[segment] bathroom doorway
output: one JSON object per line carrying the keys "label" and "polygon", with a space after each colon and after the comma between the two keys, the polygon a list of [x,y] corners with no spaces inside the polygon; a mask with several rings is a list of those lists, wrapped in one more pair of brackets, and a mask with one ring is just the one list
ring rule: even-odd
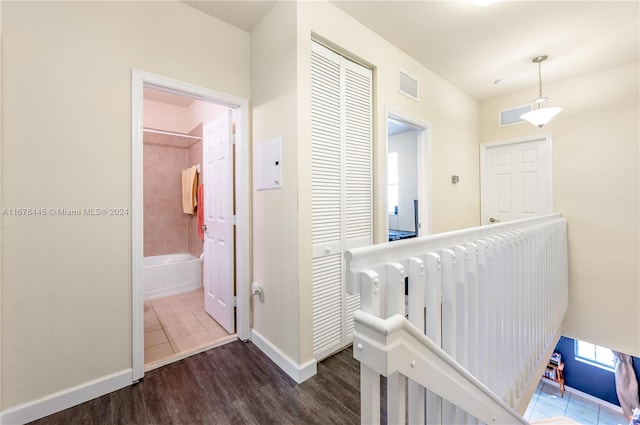
{"label": "bathroom doorway", "polygon": [[[204,250],[206,236],[204,220],[205,202],[217,190],[210,185],[217,180],[208,175],[209,184],[204,184],[205,170],[203,159],[203,129],[218,121],[233,123],[233,109],[212,102],[151,87],[143,87],[143,203],[144,241],[143,257],[144,319],[144,364],[147,371],[200,351],[220,345],[235,339],[235,327],[229,326],[224,327],[205,310],[205,275],[210,276],[211,256],[205,257]],[[228,262],[220,267],[232,269],[233,265]],[[226,180],[230,176],[217,176]]]}
{"label": "bathroom doorway", "polygon": [[[141,71],[133,70],[132,215],[133,356],[133,381],[140,379],[144,372],[216,346],[238,339],[248,339],[248,294],[248,271],[244,268],[248,258],[248,151],[246,143],[248,101]],[[235,204],[235,224],[230,228],[237,241],[228,245],[235,262],[225,264],[230,270],[223,273],[228,278],[233,327],[228,323],[218,324],[204,309],[204,299],[212,273],[209,266],[207,278],[203,278],[203,269],[207,269],[204,241],[207,233],[203,212],[221,192],[231,192],[231,209]],[[203,184],[207,174],[203,148],[209,143],[203,131],[221,118],[229,120],[229,140],[235,139],[235,144],[229,144],[235,155],[230,155],[226,179],[230,182],[230,191],[217,190],[214,184]]]}

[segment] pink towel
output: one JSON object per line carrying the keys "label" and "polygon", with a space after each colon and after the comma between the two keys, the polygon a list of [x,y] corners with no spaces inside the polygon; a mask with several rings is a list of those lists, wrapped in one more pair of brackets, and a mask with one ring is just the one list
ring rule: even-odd
{"label": "pink towel", "polygon": [[198,235],[201,240],[204,240],[204,228],[203,230],[204,222],[204,184],[199,184],[197,192],[197,217]]}

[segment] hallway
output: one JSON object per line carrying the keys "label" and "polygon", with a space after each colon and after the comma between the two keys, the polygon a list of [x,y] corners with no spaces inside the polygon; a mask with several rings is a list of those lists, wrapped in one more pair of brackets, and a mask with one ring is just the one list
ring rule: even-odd
{"label": "hallway", "polygon": [[360,415],[359,384],[359,368],[349,348],[318,364],[318,374],[299,385],[292,380],[251,343],[236,341],[148,372],[142,382],[33,422],[32,425],[152,425],[268,424],[287,425],[311,424],[328,425],[358,424]]}
{"label": "hallway", "polygon": [[[251,424],[297,425],[302,424],[334,425],[360,424],[360,401],[359,364],[353,357],[352,349],[348,348],[318,363],[318,374],[298,385],[251,343],[236,341],[148,372],[142,382],[33,422],[32,425],[149,425],[153,424],[174,425]],[[629,422],[619,413],[567,391],[564,398],[559,397],[557,387],[541,381],[524,416],[529,421],[564,416],[584,425],[625,425]]]}

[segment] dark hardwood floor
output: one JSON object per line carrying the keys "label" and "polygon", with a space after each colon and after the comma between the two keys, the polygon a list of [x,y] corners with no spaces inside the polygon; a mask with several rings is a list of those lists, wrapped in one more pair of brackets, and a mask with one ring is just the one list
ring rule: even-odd
{"label": "dark hardwood floor", "polygon": [[349,348],[319,363],[317,375],[298,385],[252,344],[237,341],[193,356],[147,373],[142,382],[33,422],[32,425],[117,425],[124,424],[147,425],[266,424],[341,424],[356,424],[360,423],[359,365]]}

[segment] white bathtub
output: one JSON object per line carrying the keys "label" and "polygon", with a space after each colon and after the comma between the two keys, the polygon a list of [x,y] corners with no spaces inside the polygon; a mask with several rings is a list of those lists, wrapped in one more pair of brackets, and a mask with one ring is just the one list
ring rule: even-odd
{"label": "white bathtub", "polygon": [[143,268],[144,294],[144,300],[154,299],[155,298],[189,292],[197,289],[201,287],[202,274],[201,273],[201,260],[188,253],[179,253],[155,256],[144,257]]}

